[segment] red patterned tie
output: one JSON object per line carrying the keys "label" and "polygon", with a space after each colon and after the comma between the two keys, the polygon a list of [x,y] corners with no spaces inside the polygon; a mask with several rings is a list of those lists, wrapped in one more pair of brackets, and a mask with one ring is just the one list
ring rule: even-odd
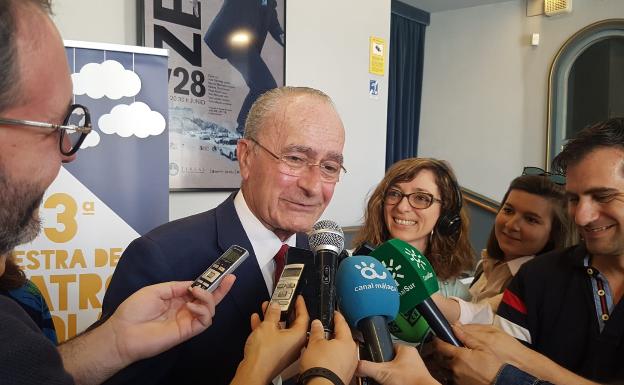
{"label": "red patterned tie", "polygon": [[285,264],[285,257],[287,250],[289,246],[287,244],[283,244],[279,250],[274,257],[275,265],[274,280],[273,285],[274,289],[278,282],[284,268]]}

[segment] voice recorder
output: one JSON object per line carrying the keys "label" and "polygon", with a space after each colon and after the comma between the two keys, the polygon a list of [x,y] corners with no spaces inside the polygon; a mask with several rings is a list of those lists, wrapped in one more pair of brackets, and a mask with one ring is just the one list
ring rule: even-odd
{"label": "voice recorder", "polygon": [[191,287],[200,286],[201,288],[210,292],[214,291],[219,285],[224,276],[234,271],[249,255],[248,251],[242,247],[237,245],[232,245],[229,249],[224,252],[209,268],[194,281]]}
{"label": "voice recorder", "polygon": [[279,304],[281,311],[280,321],[283,322],[290,323],[294,318],[294,314],[293,310],[296,297],[299,293],[299,285],[305,266],[304,264],[287,264],[284,268],[274,291],[270,302]]}

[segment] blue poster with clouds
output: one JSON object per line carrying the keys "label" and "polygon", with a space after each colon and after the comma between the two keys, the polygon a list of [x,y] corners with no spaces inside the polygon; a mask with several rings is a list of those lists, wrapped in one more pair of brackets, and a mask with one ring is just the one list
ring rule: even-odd
{"label": "blue poster with clouds", "polygon": [[161,49],[66,41],[66,52],[74,89],[73,102],[89,108],[93,129],[81,146],[77,161],[64,165],[46,193],[40,210],[43,232],[36,240],[15,250],[13,255],[29,277],[39,288],[49,304],[60,341],[70,337],[83,330],[98,318],[104,291],[123,251],[131,241],[155,227],[168,221],[168,120],[167,51]]}

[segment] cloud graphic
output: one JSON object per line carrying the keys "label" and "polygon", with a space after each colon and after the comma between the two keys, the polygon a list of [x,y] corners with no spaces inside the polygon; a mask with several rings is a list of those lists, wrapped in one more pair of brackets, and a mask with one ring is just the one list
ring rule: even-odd
{"label": "cloud graphic", "polygon": [[89,63],[82,67],[79,73],[74,73],[71,75],[73,84],[74,94],[79,95],[87,94],[90,98],[99,99],[105,96],[116,101],[122,97],[132,97],[138,94],[141,88],[141,81],[138,75],[132,71],[125,69],[119,62],[112,60],[107,60],[101,63]]}
{"label": "cloud graphic", "polygon": [[80,148],[83,149],[90,147],[94,147],[98,145],[100,141],[100,136],[98,132],[94,130],[92,130],[86,137],[82,144],[81,144]]}
{"label": "cloud graphic", "polygon": [[140,138],[145,138],[151,135],[159,135],[164,131],[166,124],[164,117],[158,111],[152,111],[148,105],[142,102],[136,102],[129,105],[121,104],[115,106],[109,114],[102,115],[98,121],[98,125],[101,131],[106,134],[117,134],[122,137],[129,137],[134,135]]}

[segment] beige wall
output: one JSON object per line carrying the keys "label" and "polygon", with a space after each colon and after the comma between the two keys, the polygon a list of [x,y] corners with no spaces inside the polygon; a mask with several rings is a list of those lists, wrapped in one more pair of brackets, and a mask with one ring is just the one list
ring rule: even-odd
{"label": "beige wall", "polygon": [[[431,14],[431,24],[427,31],[419,154],[425,156],[433,156],[449,160],[456,170],[461,184],[486,196],[500,200],[510,180],[520,174],[524,165],[545,166],[546,135],[547,91],[548,73],[555,55],[564,42],[578,30],[594,22],[609,18],[624,17],[624,0],[573,0],[573,13],[550,18],[543,16],[526,17],[525,0]],[[529,46],[531,33],[540,33],[540,45],[536,47]]]}
{"label": "beige wall", "polygon": [[64,39],[132,45],[136,45],[136,0],[53,0],[53,18],[60,30]]}

